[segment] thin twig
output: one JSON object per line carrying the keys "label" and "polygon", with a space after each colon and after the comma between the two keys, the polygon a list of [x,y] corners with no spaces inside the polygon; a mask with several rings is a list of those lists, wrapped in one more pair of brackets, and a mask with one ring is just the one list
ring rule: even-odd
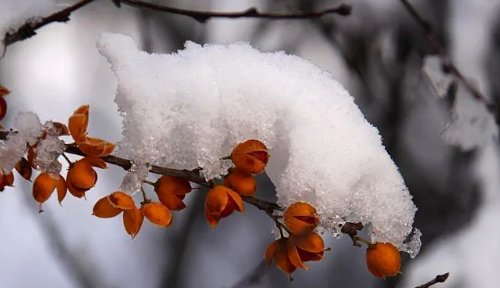
{"label": "thin twig", "polygon": [[24,40],[36,35],[36,30],[48,24],[55,22],[67,22],[70,18],[71,13],[77,10],[94,1],[95,0],[82,0],[66,8],[41,19],[37,21],[31,22],[27,22],[14,32],[6,34],[3,40],[3,43],[5,47],[14,43],[20,41]]}
{"label": "thin twig", "polygon": [[201,23],[203,23],[212,18],[228,18],[232,19],[237,18],[261,18],[273,20],[294,20],[320,18],[327,15],[334,14],[345,16],[349,15],[351,13],[352,7],[346,4],[342,4],[335,8],[331,8],[316,12],[304,13],[267,13],[258,11],[257,9],[253,7],[243,11],[235,12],[224,12],[204,11],[181,9],[147,2],[139,0],[118,0],[121,4],[158,11],[179,15],[188,16]]}
{"label": "thin twig", "polygon": [[444,273],[446,274],[438,275],[432,280],[426,283],[416,287],[414,288],[427,288],[434,285],[438,283],[444,283],[448,278],[449,277],[449,273]]}
{"label": "thin twig", "polygon": [[452,75],[460,81],[461,81],[464,86],[478,101],[482,102],[491,113],[496,114],[497,112],[497,105],[489,100],[471,81],[467,79],[461,71],[457,67],[451,59],[446,50],[439,40],[434,29],[428,20],[424,18],[408,0],[400,0],[408,12],[417,23],[421,26],[430,45],[432,50],[441,57],[442,64],[444,72]]}

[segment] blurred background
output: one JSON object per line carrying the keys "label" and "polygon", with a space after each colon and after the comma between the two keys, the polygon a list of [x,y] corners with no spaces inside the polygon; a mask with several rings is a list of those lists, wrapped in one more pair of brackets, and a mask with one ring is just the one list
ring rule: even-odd
{"label": "blurred background", "polygon": [[[125,173],[123,169],[114,167],[98,172],[100,177],[96,187],[87,193],[87,201],[68,196],[61,206],[53,198],[44,205],[44,213],[38,214],[37,203],[31,198],[31,184],[16,175],[15,188],[7,188],[0,196],[0,287],[215,287],[416,287],[445,272],[452,274],[447,282],[435,287],[500,287],[500,274],[497,269],[500,258],[500,170],[497,119],[458,82],[454,82],[442,73],[422,30],[409,15],[399,0],[347,0],[343,1],[269,0],[190,0],[148,1],[180,8],[213,11],[240,11],[252,7],[268,12],[302,12],[315,11],[345,3],[353,6],[353,14],[347,17],[331,15],[315,20],[275,21],[256,19],[212,19],[203,25],[187,17],[129,7],[116,8],[110,0],[92,3],[72,14],[70,22],[52,24],[37,31],[38,36],[9,46],[5,57],[0,60],[0,84],[13,91],[7,98],[8,113],[2,124],[10,128],[17,111],[33,110],[43,119],[65,122],[75,109],[82,104],[91,104],[89,133],[110,141],[120,141],[121,121],[113,101],[117,83],[106,60],[96,52],[95,41],[98,32],[107,31],[129,34],[148,52],[167,53],[181,49],[187,39],[199,43],[220,43],[246,41],[263,51],[282,50],[308,59],[329,72],[347,87],[368,120],[380,130],[386,147],[400,169],[419,209],[415,225],[423,232],[421,253],[413,260],[405,256],[402,275],[386,280],[375,279],[367,270],[363,250],[352,246],[348,238],[335,239],[325,235],[326,246],[333,248],[323,261],[311,264],[309,271],[296,271],[293,283],[273,265],[267,268],[262,263],[263,251],[274,239],[271,233],[273,222],[263,213],[248,205],[246,216],[236,215],[225,219],[214,231],[206,222],[203,211],[204,193],[189,193],[186,210],[174,214],[174,225],[169,229],[161,229],[145,223],[139,235],[132,241],[124,231],[121,217],[101,219],[91,216],[93,204],[100,198],[118,188]],[[439,38],[458,67],[493,103],[500,101],[500,83],[497,79],[500,71],[500,0],[414,0],[415,7],[432,23]],[[256,197],[275,201],[274,188],[266,176],[261,175]],[[73,2],[61,1],[61,9]]]}

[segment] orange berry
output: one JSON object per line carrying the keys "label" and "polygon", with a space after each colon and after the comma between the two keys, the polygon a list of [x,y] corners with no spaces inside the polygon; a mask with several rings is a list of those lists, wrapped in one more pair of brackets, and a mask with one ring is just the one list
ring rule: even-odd
{"label": "orange berry", "polygon": [[82,159],[82,160],[77,161],[71,165],[68,171],[67,178],[67,182],[71,182],[72,186],[81,190],[85,190],[86,191],[94,187],[96,182],[97,182],[98,176],[94,169],[92,167],[90,163]]}
{"label": "orange berry", "polygon": [[315,208],[309,204],[305,202],[296,202],[289,206],[285,211],[283,215],[285,224],[292,234],[302,234],[310,232],[316,228],[319,223],[319,219]]}
{"label": "orange berry", "polygon": [[146,204],[142,207],[142,211],[145,217],[152,223],[161,227],[167,227],[171,225],[173,221],[171,213],[168,209],[168,208],[161,204],[156,202],[151,202]]}
{"label": "orange berry", "polygon": [[84,154],[88,156],[99,157],[104,157],[109,155],[114,151],[115,145],[109,142],[96,138],[86,137],[85,139],[81,139],[77,144],[80,149]]}
{"label": "orange berry", "polygon": [[124,210],[123,217],[123,222],[127,233],[133,238],[138,234],[142,226],[144,218],[144,214],[142,213],[142,209],[139,209],[135,207],[132,209],[128,210]]}
{"label": "orange berry", "polygon": [[59,202],[63,200],[66,193],[66,184],[63,177],[60,175],[52,175],[48,173],[40,173],[33,183],[33,196],[37,202],[41,204],[48,200],[52,194],[57,187]]}
{"label": "orange berry", "polygon": [[379,278],[383,278],[387,277],[394,276],[400,273],[401,259],[400,253],[394,245],[390,243],[382,243],[378,242],[371,245],[367,248],[366,255],[366,260],[367,266],[370,272],[375,276]]}
{"label": "orange berry", "polygon": [[261,141],[251,139],[244,142],[238,144],[233,150],[230,157],[235,166],[239,168],[248,173],[255,174],[259,174],[263,172],[268,162],[269,156],[267,148]]}
{"label": "orange berry", "polygon": [[14,180],[14,176],[12,172],[8,173],[9,174],[4,174],[2,175],[0,171],[0,191],[4,191],[5,187],[5,186],[9,186],[13,187]]}
{"label": "orange berry", "polygon": [[184,199],[185,195],[191,191],[192,189],[188,180],[166,175],[161,176],[155,184],[154,189],[158,196],[160,202],[168,208],[168,209],[176,211],[186,208],[186,206],[182,200]]}
{"label": "orange berry", "polygon": [[229,187],[241,195],[246,196],[251,196],[255,194],[256,188],[257,183],[255,177],[251,174],[241,169],[237,168],[231,168],[228,175],[224,181],[224,185]]}
{"label": "orange berry", "polygon": [[92,215],[93,215],[100,218],[111,218],[116,216],[122,212],[124,210],[114,207],[110,201],[108,196],[107,196],[98,200],[95,204],[93,208],[93,212]]}
{"label": "orange berry", "polygon": [[224,218],[230,215],[236,210],[242,213],[244,209],[243,205],[243,201],[240,195],[229,188],[221,185],[218,185],[213,188],[207,193],[205,203],[205,215],[211,227],[215,227],[218,223],[221,218]]}
{"label": "orange berry", "polygon": [[284,237],[274,241],[267,248],[265,252],[264,257],[265,262],[269,265],[273,259],[274,260],[279,269],[286,273],[289,277],[292,281],[291,274],[295,271],[297,267],[291,262],[288,256],[288,250],[287,250],[289,238]]}
{"label": "orange berry", "polygon": [[78,143],[86,138],[89,118],[89,105],[83,105],[78,108],[69,119],[68,124],[68,129],[74,141]]}
{"label": "orange berry", "polygon": [[129,195],[125,193],[120,191],[116,191],[108,196],[109,201],[112,205],[113,207],[125,210],[133,209],[135,207],[135,203],[132,197]]}
{"label": "orange berry", "polygon": [[5,116],[7,112],[7,103],[3,97],[0,97],[0,120],[2,120]]}
{"label": "orange berry", "polygon": [[29,181],[31,181],[32,171],[32,167],[30,163],[27,159],[23,157],[21,160],[16,163],[15,168],[18,173],[25,179]]}

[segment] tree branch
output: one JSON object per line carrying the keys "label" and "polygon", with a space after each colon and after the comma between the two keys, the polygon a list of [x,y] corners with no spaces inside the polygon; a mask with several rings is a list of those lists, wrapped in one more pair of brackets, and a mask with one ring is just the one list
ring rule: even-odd
{"label": "tree branch", "polygon": [[430,22],[422,16],[412,4],[407,0],[400,0],[400,1],[408,12],[417,23],[421,26],[425,33],[425,35],[433,51],[441,57],[443,71],[448,74],[450,74],[457,78],[473,96],[474,98],[483,103],[490,112],[496,115],[498,107],[497,107],[496,103],[491,102],[475,85],[471,83],[457,67],[451,59],[443,45],[440,42]]}
{"label": "tree branch", "polygon": [[331,8],[316,12],[304,13],[267,13],[258,11],[257,9],[253,7],[243,11],[237,12],[216,12],[192,10],[183,9],[160,5],[158,4],[150,3],[139,0],[117,0],[116,2],[130,6],[169,13],[179,15],[188,16],[201,23],[203,23],[212,18],[228,18],[232,19],[237,18],[260,18],[276,20],[293,20],[319,18],[331,14],[336,14],[346,16],[350,14],[352,9],[351,5],[343,4],[335,8]]}
{"label": "tree branch", "polygon": [[[191,182],[210,187],[211,185],[204,177],[200,175],[201,168],[197,168],[192,170],[182,169],[175,169],[153,165],[152,165],[149,171],[155,174],[172,176],[186,179]],[[256,207],[261,210],[272,213],[273,211],[282,210],[284,209],[275,203],[259,199],[249,196],[242,196],[242,200]],[[126,170],[131,169],[132,163],[130,160],[110,155],[102,158],[106,163],[121,167]],[[65,153],[82,156],[86,155],[74,144],[66,144]],[[10,131],[0,130],[0,140],[7,140],[8,135],[11,134],[18,133],[15,131]]]}
{"label": "tree branch", "polygon": [[414,288],[427,288],[434,285],[438,283],[444,283],[448,278],[449,277],[449,273],[444,273],[446,274],[438,275],[432,280],[426,283],[416,287]]}
{"label": "tree branch", "polygon": [[[27,22],[14,32],[6,34],[3,40],[3,43],[5,47],[14,43],[20,41],[24,40],[36,35],[36,30],[48,24],[55,22],[67,22],[71,13],[77,10],[94,1],[95,0],[82,0],[69,7],[43,18],[37,21],[31,22]],[[4,48],[4,54],[6,49]]]}

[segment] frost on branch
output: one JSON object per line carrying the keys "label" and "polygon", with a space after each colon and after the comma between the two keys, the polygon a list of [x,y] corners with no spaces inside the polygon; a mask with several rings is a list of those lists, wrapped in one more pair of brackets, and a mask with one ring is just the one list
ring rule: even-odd
{"label": "frost on branch", "polygon": [[21,112],[15,117],[14,126],[18,133],[9,134],[8,139],[0,142],[0,174],[10,173],[16,164],[23,156],[27,148],[27,144],[31,145],[35,144],[37,138],[42,132],[42,126],[37,115],[31,112]]}
{"label": "frost on branch", "polygon": [[371,223],[371,236],[373,241],[390,241],[402,249],[402,243],[411,231],[416,208],[397,168],[381,144],[381,138],[377,130],[367,122],[349,94],[331,75],[303,59],[283,53],[262,53],[243,43],[201,46],[191,42],[186,43],[186,48],[174,54],[151,54],[138,50],[133,40],[128,36],[107,33],[99,35],[98,44],[99,52],[109,60],[119,82],[115,100],[123,117],[123,139],[118,145],[117,154],[139,163],[147,163],[182,169],[202,167],[205,177],[209,179],[226,172],[219,159],[228,155],[236,144],[248,139],[261,139],[269,149],[271,157],[266,170],[276,187],[279,203],[286,206],[298,201],[307,201],[317,208],[322,225],[333,234],[338,233],[338,225],[345,221]]}
{"label": "frost on branch", "polygon": [[7,33],[12,32],[18,29],[27,22],[35,22],[38,18],[46,16],[50,14],[56,10],[55,1],[51,0],[0,0],[0,51],[4,51],[3,40],[6,34]]}

